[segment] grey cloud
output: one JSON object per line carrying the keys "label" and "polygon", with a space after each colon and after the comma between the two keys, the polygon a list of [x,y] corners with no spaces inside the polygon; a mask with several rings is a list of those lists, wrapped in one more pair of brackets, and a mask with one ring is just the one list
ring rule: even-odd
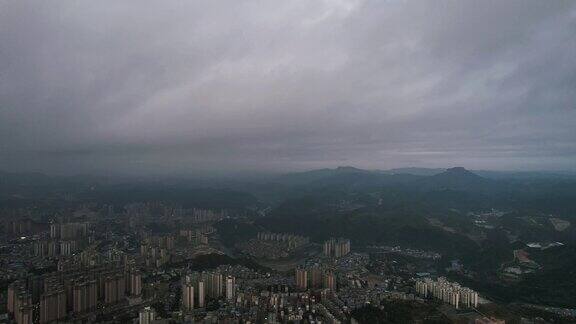
{"label": "grey cloud", "polygon": [[183,172],[199,170],[287,170],[348,164],[371,168],[414,166],[444,167],[458,164],[473,168],[510,169],[573,169],[576,161],[576,37],[576,5],[568,1],[383,1],[379,0],[269,1],[21,1],[0,1],[0,168],[54,172]]}

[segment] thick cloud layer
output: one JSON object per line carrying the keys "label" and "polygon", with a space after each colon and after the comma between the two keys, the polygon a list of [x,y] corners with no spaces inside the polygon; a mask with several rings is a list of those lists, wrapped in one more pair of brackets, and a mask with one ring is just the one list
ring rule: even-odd
{"label": "thick cloud layer", "polygon": [[0,169],[57,172],[118,172],[147,173],[240,170],[286,170],[349,165],[370,168],[409,166],[445,167],[455,165],[488,169],[575,169],[576,157],[576,3],[571,1],[463,1],[305,0],[261,1],[107,0],[16,1],[0,0]]}

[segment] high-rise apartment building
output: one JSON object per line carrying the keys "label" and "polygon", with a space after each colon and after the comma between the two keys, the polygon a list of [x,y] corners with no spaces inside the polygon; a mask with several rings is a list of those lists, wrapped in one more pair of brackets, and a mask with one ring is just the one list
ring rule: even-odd
{"label": "high-rise apartment building", "polygon": [[29,293],[25,292],[21,292],[15,296],[14,309],[14,318],[17,324],[32,324],[33,320],[33,310],[32,297]]}
{"label": "high-rise apartment building", "polygon": [[60,285],[52,287],[40,297],[40,323],[47,323],[59,320],[65,318],[67,314],[67,307],[66,294],[63,287]]}
{"label": "high-rise apartment building", "polygon": [[16,311],[16,303],[18,296],[26,293],[26,287],[23,282],[18,281],[14,282],[8,286],[7,297],[7,310],[8,314],[14,315]]}
{"label": "high-rise apartment building", "polygon": [[140,296],[142,292],[142,276],[141,272],[137,270],[134,270],[129,272],[128,281],[128,288],[127,290],[131,296]]}
{"label": "high-rise apartment building", "polygon": [[205,300],[206,294],[205,287],[205,283],[203,280],[199,280],[197,283],[198,301],[198,307],[203,308],[205,307]]}
{"label": "high-rise apartment building", "polygon": [[323,288],[328,289],[332,291],[336,291],[336,277],[333,272],[326,272],[324,273],[323,284]]}
{"label": "high-rise apartment building", "polygon": [[125,284],[125,277],[121,274],[116,274],[116,275],[105,278],[105,289],[104,294],[105,298],[104,302],[107,304],[113,304],[122,301],[125,297],[125,293],[126,289]]}
{"label": "high-rise apartment building", "polygon": [[97,304],[98,292],[98,285],[96,280],[90,280],[86,281],[80,281],[74,284],[73,291],[73,313],[81,313],[95,309]]}
{"label": "high-rise apartment building", "polygon": [[189,282],[184,282],[182,288],[182,310],[186,312],[192,311],[194,308],[194,287],[193,283]]}
{"label": "high-rise apartment building", "polygon": [[323,251],[324,255],[330,257],[339,258],[344,256],[350,253],[351,247],[350,240],[341,238],[339,239],[331,239],[324,242],[323,247]]}
{"label": "high-rise apartment building", "polygon": [[297,288],[304,290],[308,289],[308,274],[307,269],[303,268],[297,268],[296,271],[296,284]]}
{"label": "high-rise apartment building", "polygon": [[231,276],[227,276],[226,279],[226,299],[229,301],[233,300],[236,294],[236,289],[235,278]]}
{"label": "high-rise apartment building", "polygon": [[223,296],[223,275],[218,272],[210,272],[206,273],[202,273],[203,277],[205,276],[207,286],[206,293],[208,297],[214,298],[218,298]]}
{"label": "high-rise apartment building", "polygon": [[144,309],[140,310],[139,315],[139,324],[150,324],[154,322],[156,317],[156,313],[154,309],[150,307],[145,307]]}
{"label": "high-rise apartment building", "polygon": [[308,281],[309,279],[308,285],[309,287],[314,289],[321,288],[323,284],[323,272],[320,266],[314,266],[309,268],[308,269]]}

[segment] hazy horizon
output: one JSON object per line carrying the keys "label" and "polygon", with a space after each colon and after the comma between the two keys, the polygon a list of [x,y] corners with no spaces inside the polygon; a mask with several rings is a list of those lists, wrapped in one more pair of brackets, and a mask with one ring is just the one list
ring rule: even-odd
{"label": "hazy horizon", "polygon": [[148,179],[167,180],[178,178],[183,180],[206,179],[227,179],[234,180],[265,179],[294,174],[327,170],[335,170],[339,168],[351,168],[373,172],[391,172],[399,170],[403,171],[402,173],[410,174],[410,168],[415,175],[420,173],[417,171],[427,172],[437,171],[440,173],[451,168],[462,167],[474,173],[480,173],[483,177],[486,174],[493,176],[499,175],[504,177],[524,174],[528,176],[540,174],[544,176],[549,175],[567,176],[569,177],[576,176],[576,170],[571,170],[567,169],[563,170],[516,170],[494,169],[471,169],[464,166],[455,165],[446,167],[416,167],[412,166],[385,168],[362,168],[357,166],[345,165],[304,169],[262,170],[261,169],[229,170],[213,170],[175,171],[171,169],[159,170],[153,172],[143,173],[139,171],[135,172],[129,172],[110,169],[100,172],[85,172],[81,173],[61,172],[45,172],[41,170],[14,170],[0,169],[0,173],[17,174],[40,174],[51,177],[94,177],[99,178],[116,177],[120,180],[141,179]]}
{"label": "hazy horizon", "polygon": [[576,171],[576,37],[576,2],[533,1],[464,1],[450,2],[345,0],[265,2],[213,1],[43,1],[21,0],[0,2],[0,170],[21,172],[36,171],[48,174],[186,174],[281,173],[351,165],[363,169],[388,169],[404,167],[447,168],[460,165],[472,170],[525,171]]}

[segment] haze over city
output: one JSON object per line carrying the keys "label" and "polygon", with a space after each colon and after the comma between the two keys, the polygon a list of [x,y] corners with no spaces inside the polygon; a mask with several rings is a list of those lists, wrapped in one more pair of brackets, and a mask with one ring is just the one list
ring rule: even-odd
{"label": "haze over city", "polygon": [[407,166],[441,168],[461,165],[470,169],[507,170],[576,170],[576,78],[576,5],[571,1],[378,1],[362,0],[304,1],[19,1],[0,1],[0,169],[10,171],[37,171],[53,174],[162,174],[228,172],[282,172],[348,165],[370,169],[387,169]]}
{"label": "haze over city", "polygon": [[180,323],[233,324],[576,324],[576,1],[521,0],[0,0],[0,324],[175,324]]}

